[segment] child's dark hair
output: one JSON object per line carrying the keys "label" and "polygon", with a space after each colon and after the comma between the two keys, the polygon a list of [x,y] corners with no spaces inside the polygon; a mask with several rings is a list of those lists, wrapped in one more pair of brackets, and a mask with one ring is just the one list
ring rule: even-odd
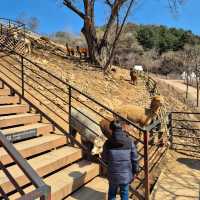
{"label": "child's dark hair", "polygon": [[117,129],[121,129],[122,128],[122,124],[121,124],[120,120],[113,120],[110,124],[110,129],[113,131]]}

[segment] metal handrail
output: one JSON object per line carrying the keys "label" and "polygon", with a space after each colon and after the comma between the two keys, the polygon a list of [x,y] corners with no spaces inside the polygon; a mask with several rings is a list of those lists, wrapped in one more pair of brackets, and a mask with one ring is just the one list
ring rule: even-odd
{"label": "metal handrail", "polygon": [[2,18],[1,16],[0,20],[4,20],[8,22],[9,23],[10,22],[11,24],[11,22],[25,26],[25,24],[19,21],[9,19],[5,18]]}
{"label": "metal handrail", "polygon": [[[101,107],[105,109],[116,116],[120,118],[129,124],[130,124],[139,130],[144,132],[151,129],[147,128],[149,127],[147,125],[146,128],[141,127],[135,124],[131,121],[125,118],[112,110],[106,106],[102,104],[97,101],[92,97],[82,92],[74,86],[73,86],[66,82],[61,79],[55,75],[51,73],[37,64],[38,63],[35,63],[29,59],[18,53],[13,50],[9,49],[11,48],[5,47],[9,50],[15,54],[19,56],[25,60],[29,62],[39,69],[51,76],[62,83],[63,84],[69,87],[73,90],[77,92],[90,100]],[[3,45],[5,44],[0,43]]]}
{"label": "metal handrail", "polygon": [[[42,179],[39,176],[28,163],[18,152],[13,145],[13,144],[10,143],[4,135],[1,129],[0,132],[0,143],[2,146],[7,152],[13,160],[24,173],[26,175],[36,188],[40,190],[42,192],[37,196],[42,198],[46,199],[44,200],[50,199],[50,187],[44,183]],[[32,195],[30,194],[26,194],[27,198],[28,196],[30,200],[35,198],[31,198]]]}

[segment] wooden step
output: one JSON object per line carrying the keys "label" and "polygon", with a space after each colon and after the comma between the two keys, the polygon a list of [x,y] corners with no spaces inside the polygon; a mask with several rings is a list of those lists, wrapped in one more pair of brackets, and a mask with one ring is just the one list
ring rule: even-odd
{"label": "wooden step", "polygon": [[0,96],[0,104],[17,104],[19,101],[19,97],[17,96]]}
{"label": "wooden step", "polygon": [[[66,144],[66,137],[62,135],[50,134],[40,137],[36,138],[29,140],[21,142],[14,144],[15,147],[21,155],[25,158],[36,155],[49,150],[62,146]],[[3,148],[0,148],[1,161],[4,165],[12,163],[13,161],[12,159]]]}
{"label": "wooden step", "polygon": [[[85,160],[82,160],[48,177],[44,179],[45,183],[51,186],[51,200],[60,200],[72,193],[72,192],[76,190],[84,184],[88,182],[95,177],[99,175],[99,165]],[[8,197],[10,198],[8,199],[12,200],[16,199],[20,197],[18,193]],[[34,187],[29,187],[24,190],[26,193],[34,190]]]}
{"label": "wooden step", "polygon": [[6,88],[2,88],[4,89],[0,89],[0,96],[8,96],[10,93],[10,89]]}
{"label": "wooden step", "polygon": [[[43,176],[55,171],[81,158],[82,154],[80,149],[67,146],[61,148],[45,154],[34,158],[29,160],[28,161],[28,162],[32,167],[39,175],[39,176]],[[14,178],[18,183],[21,187],[22,186],[26,184],[30,182],[29,181],[22,171],[20,170],[18,166],[14,165],[15,166],[7,167],[8,171],[12,174]],[[7,177],[3,172],[0,172],[0,187],[7,193],[14,190],[15,189]]]}
{"label": "wooden step", "polygon": [[76,192],[75,192],[68,197],[63,200],[90,200],[88,199],[97,200],[105,200],[107,199],[108,187],[108,181],[106,179],[99,177],[97,177],[82,187]]}
{"label": "wooden step", "polygon": [[22,126],[6,129],[3,130],[3,133],[7,138],[8,139],[13,142],[14,141],[22,140],[23,139],[27,139],[36,136],[47,134],[53,131],[53,127],[52,124],[42,123],[36,123],[34,124],[30,124]]}
{"label": "wooden step", "polygon": [[24,113],[26,114],[21,114],[6,116],[1,116],[0,119],[0,128],[1,128],[17,125],[28,124],[35,123],[39,121],[40,121],[40,115],[38,114]]}
{"label": "wooden step", "polygon": [[21,113],[25,113],[29,111],[29,109],[28,105],[19,104],[15,104],[13,105],[1,105],[0,108],[0,115],[13,114]]}

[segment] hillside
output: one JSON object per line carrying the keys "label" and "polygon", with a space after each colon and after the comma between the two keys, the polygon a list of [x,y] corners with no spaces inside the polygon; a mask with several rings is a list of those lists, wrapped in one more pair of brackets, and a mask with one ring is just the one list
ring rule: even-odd
{"label": "hillside", "polygon": [[[130,67],[136,64],[142,64],[147,70],[165,75],[169,73],[176,73],[180,74],[184,70],[181,56],[184,54],[185,50],[188,46],[191,48],[200,45],[200,37],[187,30],[173,28],[169,28],[165,26],[147,25],[140,25],[129,23],[124,27],[123,33],[122,33],[116,50],[114,59],[113,63],[122,67]],[[79,37],[75,36],[66,32],[57,32],[51,37],[53,40],[62,44],[69,43],[71,47],[76,47],[76,45],[83,46],[87,46],[84,39],[83,34]],[[97,35],[101,36],[104,30],[104,27],[97,27]]]}
{"label": "hillside", "polygon": [[[130,84],[129,70],[113,66],[116,70],[111,72],[110,76],[105,76],[101,70],[90,65],[84,61],[80,61],[78,57],[70,57],[66,55],[67,54],[65,47],[57,43],[50,41],[46,42],[34,45],[33,54],[29,58],[34,61],[38,64],[59,77],[63,80],[65,80],[85,93],[93,97],[104,105],[109,107],[112,109],[121,105],[122,104],[126,104],[128,103],[145,107],[149,106],[150,97],[143,80],[140,77],[137,86]],[[163,82],[159,87],[161,94],[165,96],[166,102],[166,106],[168,111],[175,110],[191,110],[190,106],[185,104],[179,99],[178,99],[173,95],[174,91],[167,90],[166,86]],[[55,49],[60,49],[62,50],[62,56],[59,56],[59,54],[55,55]],[[30,34],[30,39],[39,41],[40,39]],[[87,99],[80,99],[83,101],[87,101]],[[51,45],[51,49],[47,47]],[[59,99],[55,99],[55,101],[59,101]],[[63,54],[66,51],[65,55]]]}

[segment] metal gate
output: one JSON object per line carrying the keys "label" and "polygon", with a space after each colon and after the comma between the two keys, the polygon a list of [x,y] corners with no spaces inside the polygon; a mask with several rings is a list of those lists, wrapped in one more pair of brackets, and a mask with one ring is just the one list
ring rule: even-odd
{"label": "metal gate", "polygon": [[172,112],[169,114],[170,134],[171,148],[183,153],[190,155],[196,156],[200,157],[200,113],[184,112]]}
{"label": "metal gate", "polygon": [[[0,18],[0,41],[1,45],[0,46],[0,50],[5,50],[6,47],[9,47],[9,49],[13,50],[21,54],[24,54],[25,50],[25,26],[24,24],[13,20],[2,18]],[[20,35],[20,39],[16,40],[14,37],[14,34],[16,34]]]}

